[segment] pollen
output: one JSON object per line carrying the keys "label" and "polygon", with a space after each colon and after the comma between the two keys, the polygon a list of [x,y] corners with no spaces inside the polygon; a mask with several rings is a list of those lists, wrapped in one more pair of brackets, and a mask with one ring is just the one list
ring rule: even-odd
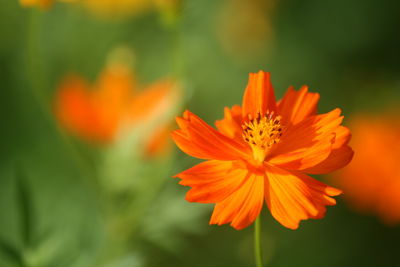
{"label": "pollen", "polygon": [[273,113],[268,113],[264,116],[260,116],[262,115],[258,113],[256,119],[249,115],[248,121],[243,123],[242,126],[243,132],[242,136],[245,141],[249,144],[252,149],[254,159],[259,162],[263,162],[268,152],[273,145],[278,143],[282,134],[281,117],[277,116]]}

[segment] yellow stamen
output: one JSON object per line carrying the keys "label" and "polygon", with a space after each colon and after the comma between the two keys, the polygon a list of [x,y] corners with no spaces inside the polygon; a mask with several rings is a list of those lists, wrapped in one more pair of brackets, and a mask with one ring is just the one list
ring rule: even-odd
{"label": "yellow stamen", "polygon": [[242,125],[243,131],[242,135],[244,140],[249,144],[252,149],[254,159],[259,162],[263,162],[266,156],[272,145],[278,143],[280,139],[282,132],[282,127],[280,122],[281,118],[280,116],[274,116],[274,112],[268,113],[264,116],[258,114],[256,118],[253,119],[251,115],[249,115],[249,120]]}

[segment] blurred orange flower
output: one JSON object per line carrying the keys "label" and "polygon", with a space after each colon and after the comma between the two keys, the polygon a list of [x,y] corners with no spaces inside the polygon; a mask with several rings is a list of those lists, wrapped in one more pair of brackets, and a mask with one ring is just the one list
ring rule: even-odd
{"label": "blurred orange flower", "polygon": [[188,110],[181,117],[177,117],[177,122],[180,128],[172,133],[173,138],[178,147],[191,156],[208,160],[176,175],[181,179],[180,184],[191,187],[187,194],[186,199],[191,202],[216,203],[210,224],[222,224],[229,223],[236,229],[245,228],[257,218],[265,201],[273,217],[287,228],[297,229],[300,221],[310,218],[318,219],[324,216],[327,205],[335,205],[335,199],[330,197],[340,195],[342,191],[326,185],[312,178],[304,173],[317,174],[327,173],[342,167],[350,162],[353,152],[347,144],[350,138],[350,131],[341,125],[343,117],[339,108],[322,115],[316,115],[319,94],[308,92],[306,85],[297,92],[290,87],[282,100],[276,102],[269,74],[261,71],[249,75],[249,82],[244,94],[243,105],[225,109],[225,118],[216,122],[217,131]]}
{"label": "blurred orange flower", "polygon": [[65,2],[69,3],[81,1],[79,0],[19,0],[21,5],[25,7],[38,7],[42,9],[46,9],[52,6],[53,5],[55,1],[61,2]]}
{"label": "blurred orange flower", "polygon": [[127,66],[121,63],[112,63],[101,74],[95,86],[90,86],[80,77],[72,75],[67,78],[61,84],[56,99],[56,114],[61,124],[70,131],[88,140],[101,144],[109,144],[122,135],[146,125],[156,124],[151,134],[146,134],[145,139],[147,153],[153,155],[162,152],[166,147],[168,137],[168,127],[171,121],[165,121],[165,116],[178,105],[178,91],[175,83],[169,80],[158,81],[140,92],[136,91],[137,87],[132,74]]}
{"label": "blurred orange flower", "polygon": [[353,131],[354,137],[352,145],[357,152],[351,165],[334,174],[335,182],[345,190],[344,197],[354,208],[362,212],[377,214],[386,224],[396,224],[400,223],[400,173],[398,169],[400,165],[400,117],[391,115],[372,116],[370,115],[359,115],[352,120],[350,125]]}
{"label": "blurred orange flower", "polygon": [[129,15],[139,13],[147,10],[151,8],[154,4],[154,0],[81,0],[81,3],[89,10],[94,13],[98,15],[104,16],[117,15]]}
{"label": "blurred orange flower", "polygon": [[44,9],[49,7],[53,4],[54,0],[20,0],[20,4],[25,7],[29,7],[36,6]]}
{"label": "blurred orange flower", "polygon": [[86,8],[94,14],[104,17],[108,17],[123,16],[133,15],[155,9],[158,9],[161,13],[170,12],[178,7],[180,0],[80,0],[80,3]]}
{"label": "blurred orange flower", "polygon": [[179,5],[180,0],[19,0],[21,5],[25,7],[31,7],[36,6],[41,8],[46,9],[52,6],[56,1],[60,2],[73,3],[82,6],[94,14],[103,17],[117,17],[124,16],[133,15],[144,12],[154,9],[158,9],[162,13],[168,13],[175,12]]}

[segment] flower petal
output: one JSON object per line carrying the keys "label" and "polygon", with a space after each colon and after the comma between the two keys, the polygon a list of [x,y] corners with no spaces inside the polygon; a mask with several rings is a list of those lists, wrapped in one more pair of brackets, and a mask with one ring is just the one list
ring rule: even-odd
{"label": "flower petal", "polygon": [[310,218],[317,219],[324,217],[327,205],[335,205],[336,201],[330,196],[336,196],[342,193],[340,190],[328,186],[306,175],[294,172],[290,172],[273,166],[267,166],[266,174],[267,178],[265,185],[265,199],[273,217],[284,226],[291,229],[297,229],[301,220],[305,220]]}
{"label": "flower petal", "polygon": [[115,136],[121,125],[121,123],[125,118],[128,106],[132,98],[132,88],[134,88],[134,78],[127,65],[114,63],[107,66],[101,74],[96,84],[95,90],[91,90],[91,101],[100,119],[101,127],[112,136]]}
{"label": "flower petal", "polygon": [[278,112],[282,117],[281,122],[285,125],[296,124],[308,117],[316,114],[317,106],[320,96],[318,93],[310,93],[307,86],[303,86],[299,91],[295,91],[291,86],[286,93],[282,99],[278,104]]}
{"label": "flower petal", "polygon": [[62,82],[56,98],[56,114],[61,123],[70,131],[89,140],[102,141],[109,141],[112,137],[112,132],[105,130],[102,126],[102,121],[99,115],[100,115],[94,104],[93,105],[92,95],[88,90],[88,86],[84,80],[77,76],[71,75]]}
{"label": "flower petal", "polygon": [[348,144],[351,138],[351,134],[350,130],[346,127],[342,126],[339,126],[335,131],[335,140],[332,146],[333,149],[336,149]]}
{"label": "flower petal", "polygon": [[352,159],[354,154],[354,151],[347,145],[337,149],[333,149],[329,156],[325,160],[314,166],[303,170],[305,173],[314,174],[324,174],[329,173],[342,168],[346,166]]}
{"label": "flower petal", "polygon": [[192,187],[188,192],[185,199],[190,202],[209,203],[214,203],[221,202],[238,189],[243,183],[247,175],[247,169],[240,168],[231,161],[225,161],[210,160],[201,163],[191,168],[176,175],[176,177],[182,179],[179,184]]}
{"label": "flower petal", "polygon": [[325,160],[314,166],[310,168],[302,170],[306,173],[315,174],[324,174],[329,173],[342,168],[348,164],[352,159],[355,152],[347,145],[351,138],[351,134],[349,129],[340,125],[335,132],[336,136],[333,144],[332,145],[332,150],[329,156]]}
{"label": "flower petal", "polygon": [[169,117],[168,114],[179,104],[180,94],[179,88],[177,83],[171,80],[164,80],[158,81],[150,85],[144,90],[136,94],[136,96],[130,104],[129,111],[129,121],[133,122],[136,121],[161,121],[165,120],[165,117]]}
{"label": "flower petal", "polygon": [[215,224],[222,225],[230,222],[232,227],[238,230],[242,229],[250,225],[257,218],[261,211],[263,205],[264,189],[264,183],[265,177],[262,175],[257,175],[253,173],[248,173],[242,186],[223,201],[216,204],[209,224]]}
{"label": "flower petal", "polygon": [[168,151],[169,153],[171,148],[170,139],[170,129],[169,125],[162,125],[164,126],[154,129],[154,130],[152,134],[148,136],[148,140],[144,140],[145,142],[145,155],[150,157],[154,157],[160,155],[167,155]]}
{"label": "flower petal", "polygon": [[242,131],[241,124],[242,126],[242,110],[240,106],[236,105],[231,108],[231,109],[227,107],[224,109],[224,118],[220,120],[216,121],[215,125],[220,132],[230,138],[233,139],[237,140],[239,142],[243,142]]}
{"label": "flower petal", "polygon": [[205,159],[228,160],[235,160],[248,157],[249,153],[249,148],[229,138],[217,131],[191,112],[185,111],[184,116],[176,118],[178,126],[181,128],[172,132],[172,137],[179,148],[186,153],[194,157]]}
{"label": "flower petal", "polygon": [[286,169],[297,170],[303,170],[314,166],[326,159],[332,151],[332,144],[334,143],[336,132],[341,123],[343,118],[340,114],[340,109],[336,109],[326,114],[312,116],[295,125],[289,126],[288,129],[284,130],[281,141],[271,153],[269,157],[268,162]]}
{"label": "flower petal", "polygon": [[276,101],[273,88],[270,79],[270,73],[261,71],[257,73],[249,73],[249,81],[245,92],[243,97],[242,114],[244,119],[247,119],[250,114],[254,119],[260,113],[263,117],[267,111],[271,112],[276,111]]}

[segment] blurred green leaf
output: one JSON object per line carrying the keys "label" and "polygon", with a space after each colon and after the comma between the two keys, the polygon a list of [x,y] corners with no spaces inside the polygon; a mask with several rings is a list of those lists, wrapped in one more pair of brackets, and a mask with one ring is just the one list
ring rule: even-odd
{"label": "blurred green leaf", "polygon": [[24,266],[24,262],[22,256],[20,252],[17,248],[14,247],[5,240],[0,239],[0,255],[2,255],[2,259],[4,257],[9,263],[14,265],[17,266]]}
{"label": "blurred green leaf", "polygon": [[34,244],[32,244],[32,238],[33,230],[35,226],[34,223],[34,210],[32,200],[29,195],[27,180],[24,177],[23,169],[21,166],[17,166],[15,171],[17,196],[17,199],[19,210],[21,233],[24,247],[29,247]]}

